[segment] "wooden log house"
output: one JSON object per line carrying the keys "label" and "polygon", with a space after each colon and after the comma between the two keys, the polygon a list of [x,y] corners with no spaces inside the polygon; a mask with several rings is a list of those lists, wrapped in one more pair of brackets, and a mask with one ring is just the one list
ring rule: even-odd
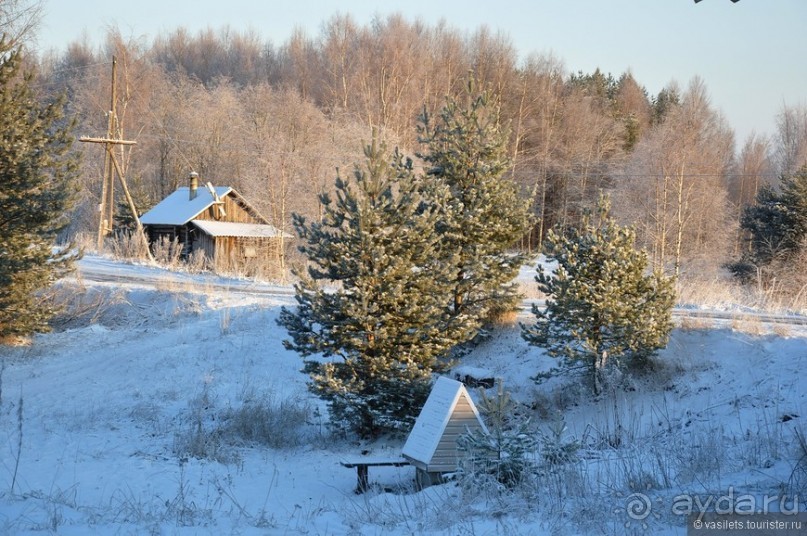
{"label": "wooden log house", "polygon": [[202,252],[215,272],[249,275],[271,272],[270,267],[277,268],[284,265],[285,247],[291,235],[284,233],[272,225],[233,188],[208,185],[200,187],[197,173],[191,173],[188,186],[179,188],[143,215],[141,220],[150,243],[154,244],[162,240],[177,240],[182,247],[182,258],[187,258],[195,252]]}

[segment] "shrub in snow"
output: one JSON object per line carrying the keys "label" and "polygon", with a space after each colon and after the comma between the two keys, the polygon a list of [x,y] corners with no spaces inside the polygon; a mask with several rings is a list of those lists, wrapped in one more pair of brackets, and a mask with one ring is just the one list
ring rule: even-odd
{"label": "shrub in snow", "polygon": [[[112,251],[113,257],[119,260],[132,260],[134,261],[147,259],[149,254],[149,244],[145,235],[139,232],[124,229],[117,233],[108,243]],[[170,249],[171,240],[167,240],[160,246],[161,248]]]}
{"label": "shrub in snow", "polygon": [[223,463],[240,463],[241,457],[235,447],[258,445],[276,449],[293,448],[302,444],[308,425],[310,407],[307,402],[293,397],[281,399],[271,395],[251,396],[240,405],[221,409],[217,408],[217,398],[206,383],[201,393],[189,402],[189,411],[182,429],[175,435],[174,452],[180,456],[213,460]]}
{"label": "shrub in snow", "polygon": [[795,451],[796,461],[793,468],[788,482],[788,486],[790,494],[795,496],[804,497],[807,495],[807,437],[804,431],[797,429],[793,431],[797,442]]}
{"label": "shrub in snow", "polygon": [[564,465],[578,460],[578,452],[581,446],[579,441],[573,438],[567,440],[566,436],[567,428],[564,420],[558,420],[551,424],[546,431],[539,432],[542,466],[549,468],[553,468],[560,465]]}
{"label": "shrub in snow", "polygon": [[244,401],[242,405],[226,409],[220,412],[218,419],[220,429],[225,438],[234,443],[257,444],[278,449],[297,447],[302,444],[308,427],[308,418],[311,413],[308,401],[291,398],[278,400],[271,395]]}
{"label": "shrub in snow", "polygon": [[[162,266],[174,269],[178,266],[184,245],[180,243],[178,238],[171,239],[166,236],[161,236],[159,240],[152,244],[153,255],[156,262]],[[139,236],[139,233],[133,233]]]}

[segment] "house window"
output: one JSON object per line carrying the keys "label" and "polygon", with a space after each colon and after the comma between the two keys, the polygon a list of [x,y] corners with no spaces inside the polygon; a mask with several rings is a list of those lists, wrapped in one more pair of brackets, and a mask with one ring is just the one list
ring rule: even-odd
{"label": "house window", "polygon": [[244,257],[247,258],[253,258],[257,257],[257,251],[256,247],[252,246],[245,246],[243,252],[244,250]]}

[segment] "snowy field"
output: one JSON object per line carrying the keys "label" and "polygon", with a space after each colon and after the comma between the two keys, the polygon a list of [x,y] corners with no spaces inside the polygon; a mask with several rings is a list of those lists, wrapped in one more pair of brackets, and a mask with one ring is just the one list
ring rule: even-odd
{"label": "snowy field", "polygon": [[776,498],[772,508],[805,510],[807,492],[807,420],[807,325],[769,324],[746,317],[737,321],[681,320],[653,375],[635,380],[632,387],[594,398],[574,379],[557,378],[537,386],[529,377],[553,367],[552,360],[520,339],[518,326],[504,326],[474,349],[462,365],[498,376],[546,438],[564,426],[555,443],[580,445],[574,462],[542,470],[532,484],[511,492],[463,487],[454,482],[416,492],[413,468],[370,468],[371,491],[356,496],[356,472],[339,465],[342,458],[397,456],[405,439],[366,444],[330,435],[323,406],[307,392],[300,357],[281,346],[286,333],[275,324],[281,305],[293,305],[290,288],[169,272],[89,257],[81,265],[104,282],[65,281],[63,296],[75,313],[61,320],[55,333],[37,336],[30,347],[0,347],[0,534],[304,534],[308,535],[455,534],[686,534],[683,498]]}

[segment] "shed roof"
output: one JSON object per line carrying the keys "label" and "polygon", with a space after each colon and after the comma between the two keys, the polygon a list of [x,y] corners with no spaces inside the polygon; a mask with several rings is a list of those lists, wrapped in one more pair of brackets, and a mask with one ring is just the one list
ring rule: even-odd
{"label": "shed roof", "polygon": [[205,220],[194,220],[193,224],[208,235],[216,237],[239,237],[272,238],[278,237],[289,238],[293,238],[292,235],[283,232],[272,225],[264,224],[238,223],[206,220]]}
{"label": "shed roof", "polygon": [[461,382],[445,377],[439,377],[435,383],[431,392],[402,450],[403,456],[428,465],[435,453],[457,404],[462,397],[466,398],[480,425],[486,430],[477,410],[465,387]]}
{"label": "shed roof", "polygon": [[[142,216],[140,221],[145,225],[184,225],[214,204],[213,196],[205,187],[197,188],[197,195],[193,200],[189,199],[189,187],[180,187]],[[229,187],[214,187],[219,198],[223,198],[235,190]]]}

